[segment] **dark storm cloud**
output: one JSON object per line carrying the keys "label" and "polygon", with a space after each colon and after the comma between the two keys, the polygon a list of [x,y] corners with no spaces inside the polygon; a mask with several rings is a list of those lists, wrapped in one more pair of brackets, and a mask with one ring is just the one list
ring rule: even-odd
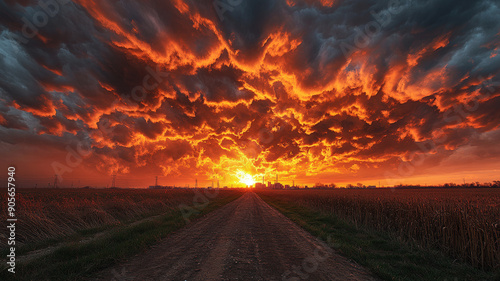
{"label": "dark storm cloud", "polygon": [[254,53],[259,51],[259,43],[264,39],[267,32],[269,32],[268,25],[273,18],[280,16],[281,12],[276,6],[278,5],[275,0],[257,0],[253,1],[241,1],[241,4],[235,6],[233,10],[225,14],[225,20],[221,22],[222,28],[228,39],[233,42],[232,47],[237,50]]}
{"label": "dark storm cloud", "polygon": [[[349,169],[354,164],[368,169],[375,157],[393,167],[395,158],[401,158],[418,149],[418,143],[433,138],[437,132],[445,132],[448,138],[436,146],[444,153],[435,157],[437,163],[486,134],[495,139],[500,118],[498,114],[500,71],[499,4],[495,1],[292,1],[244,1],[219,15],[212,1],[95,1],[79,0],[60,5],[57,13],[28,37],[24,36],[26,19],[33,24],[36,13],[47,11],[35,1],[0,1],[0,121],[3,143],[49,143],[63,151],[66,144],[92,137],[95,155],[87,161],[102,170],[115,172],[151,166],[166,173],[178,174],[191,168],[206,169],[228,159],[254,163],[256,171],[280,165],[286,169],[321,171],[322,167],[332,167],[329,157],[337,157],[338,169]],[[474,110],[466,107],[467,98],[483,94]],[[140,98],[135,95],[141,89],[145,90]],[[457,103],[466,113],[457,112]]]}

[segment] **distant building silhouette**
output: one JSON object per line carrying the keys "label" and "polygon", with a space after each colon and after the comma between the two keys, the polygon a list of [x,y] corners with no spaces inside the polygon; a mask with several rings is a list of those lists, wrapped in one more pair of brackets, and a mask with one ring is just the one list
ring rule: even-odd
{"label": "distant building silhouette", "polygon": [[255,183],[255,188],[258,189],[262,189],[266,188],[266,185],[263,183]]}

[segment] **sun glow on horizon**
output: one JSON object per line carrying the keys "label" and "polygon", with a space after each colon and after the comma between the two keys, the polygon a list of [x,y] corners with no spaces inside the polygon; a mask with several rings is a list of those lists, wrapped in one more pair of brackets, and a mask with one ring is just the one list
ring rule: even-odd
{"label": "sun glow on horizon", "polygon": [[242,183],[246,185],[246,186],[250,186],[254,185],[256,181],[254,180],[253,176],[247,173],[242,171],[238,171],[236,174],[236,176],[239,180],[241,184]]}

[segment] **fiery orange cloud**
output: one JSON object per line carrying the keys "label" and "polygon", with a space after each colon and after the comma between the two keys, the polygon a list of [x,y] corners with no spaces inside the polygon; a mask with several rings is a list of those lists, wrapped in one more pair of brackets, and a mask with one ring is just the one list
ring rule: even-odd
{"label": "fiery orange cloud", "polygon": [[[78,177],[78,168],[109,179],[110,174],[160,176],[178,184],[217,180],[226,185],[273,179],[277,175],[284,181],[302,183],[384,180],[387,170],[402,177],[419,178],[422,174],[447,173],[454,169],[447,159],[454,158],[465,159],[476,153],[490,159],[499,159],[500,153],[481,149],[498,140],[499,71],[498,66],[498,31],[473,20],[476,15],[497,11],[472,3],[455,7],[469,16],[462,18],[451,12],[432,19],[419,19],[431,9],[430,3],[411,9],[404,5],[393,7],[386,1],[369,2],[321,0],[248,1],[226,7],[222,14],[216,11],[212,2],[181,0],[132,2],[78,0],[59,18],[53,18],[60,30],[47,25],[30,44],[15,46],[0,45],[1,54],[18,51],[1,62],[13,71],[2,73],[0,88],[0,123],[10,143],[31,133],[29,144],[42,143],[60,154],[83,143],[91,146],[92,152],[73,173]],[[401,165],[412,165],[415,174],[401,176]],[[345,43],[354,47],[350,54],[343,51]],[[17,26],[5,19],[4,26]],[[437,138],[444,131],[446,138]],[[424,160],[415,161],[421,154]]]}

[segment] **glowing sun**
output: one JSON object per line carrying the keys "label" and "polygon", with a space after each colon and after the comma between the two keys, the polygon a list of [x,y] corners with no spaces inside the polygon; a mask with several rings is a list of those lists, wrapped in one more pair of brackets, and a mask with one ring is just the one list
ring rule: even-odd
{"label": "glowing sun", "polygon": [[250,186],[255,184],[255,181],[252,175],[249,174],[241,171],[238,171],[236,175],[240,182],[241,183],[247,185],[245,186]]}

